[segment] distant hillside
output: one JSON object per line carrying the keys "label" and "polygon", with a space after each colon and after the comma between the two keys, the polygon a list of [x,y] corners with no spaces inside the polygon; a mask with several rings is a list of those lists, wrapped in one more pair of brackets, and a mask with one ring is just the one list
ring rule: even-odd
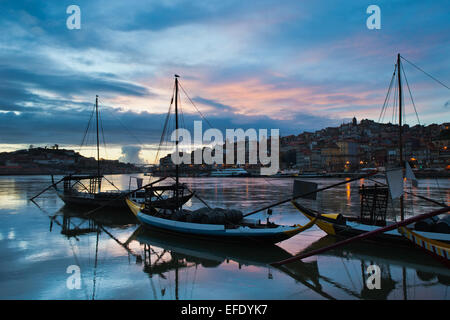
{"label": "distant hillside", "polygon": [[[9,152],[0,153],[0,175],[46,174],[74,174],[78,173],[93,174],[97,172],[97,162],[95,158],[88,158],[81,155],[73,150],[61,149],[56,145],[51,148],[33,148]],[[100,160],[101,173],[106,174],[127,173],[140,172],[142,169],[132,164],[123,163],[116,160]]]}

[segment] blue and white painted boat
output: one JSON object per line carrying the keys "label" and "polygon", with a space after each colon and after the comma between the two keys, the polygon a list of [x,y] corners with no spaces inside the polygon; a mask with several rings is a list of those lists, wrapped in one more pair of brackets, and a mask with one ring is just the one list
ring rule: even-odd
{"label": "blue and white painted boat", "polygon": [[204,238],[232,241],[255,241],[261,243],[276,243],[292,237],[305,229],[305,227],[300,225],[295,225],[289,226],[283,225],[279,225],[272,223],[262,223],[257,220],[244,219],[240,222],[236,224],[221,224],[199,223],[187,222],[158,217],[150,213],[143,212],[145,205],[134,202],[127,198],[126,202],[133,213],[142,224],[147,227],[154,228],[170,232]]}
{"label": "blue and white painted boat", "polygon": [[210,177],[245,177],[251,175],[245,169],[241,168],[227,168],[225,169],[219,169],[215,170],[210,173]]}
{"label": "blue and white painted boat", "polygon": [[[352,237],[376,230],[381,226],[365,224],[359,221],[354,217],[345,217],[340,214],[321,214],[320,217],[316,218],[316,214],[307,208],[294,201],[293,200],[293,205],[306,217],[311,220],[316,219],[316,225],[325,232],[330,235],[348,238]],[[397,242],[409,242],[398,229],[394,229],[373,237],[374,240],[390,243]],[[430,232],[415,230],[415,233],[425,238],[446,243],[450,243],[450,233]],[[387,225],[395,223],[392,221],[386,221]]]}

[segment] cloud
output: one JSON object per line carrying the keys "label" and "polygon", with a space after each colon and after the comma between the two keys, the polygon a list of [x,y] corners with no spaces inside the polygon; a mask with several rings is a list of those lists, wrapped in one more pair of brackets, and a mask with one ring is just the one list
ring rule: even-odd
{"label": "cloud", "polygon": [[[56,108],[52,110],[29,107],[21,107],[26,111],[0,113],[0,143],[24,144],[54,143],[76,145],[80,145],[92,111],[86,108],[81,110]],[[165,115],[161,114],[138,113],[130,111],[124,112],[116,108],[102,107],[101,118],[101,122],[104,132],[106,143],[115,145],[126,144],[134,144],[142,142],[149,143],[154,143],[158,141],[162,131],[162,125]],[[92,138],[95,134],[95,122],[91,124],[88,138]],[[149,123],[154,124],[149,127]]]}
{"label": "cloud", "polygon": [[124,155],[119,158],[119,161],[127,163],[139,164],[143,164],[147,162],[146,161],[140,157],[140,155],[142,148],[139,146],[125,146],[123,147],[122,148],[122,154]]}
{"label": "cloud", "polygon": [[[425,2],[421,1],[377,2],[382,11],[382,29],[372,32],[365,27],[366,5],[356,0],[343,3],[326,0],[318,2],[285,1],[281,4],[273,0],[250,1],[190,0],[126,1],[78,1],[82,15],[81,30],[67,30],[66,23],[68,2],[19,0],[2,2],[0,13],[0,108],[0,142],[5,144],[24,143],[80,144],[96,95],[100,96],[102,120],[107,144],[140,146],[144,151],[158,144],[173,86],[172,74],[180,74],[182,83],[206,118],[217,128],[280,128],[282,134],[296,134],[338,124],[350,117],[378,119],[398,51],[438,79],[448,79],[450,70],[441,66],[450,65],[450,39],[444,1]],[[443,104],[448,111],[448,93],[440,88],[433,88],[427,78],[405,63],[405,68],[419,113],[430,122],[439,122],[443,117],[434,111]],[[193,121],[202,119],[183,99],[183,110],[186,124],[190,129]]]}
{"label": "cloud", "polygon": [[233,108],[232,107],[218,102],[213,100],[204,98],[198,96],[193,98],[193,101],[196,102],[212,107],[213,111],[217,112],[221,113],[220,112],[224,113],[225,112],[232,112],[233,110]]}
{"label": "cloud", "polygon": [[48,74],[43,71],[39,73],[0,65],[0,77],[12,85],[29,87],[35,89],[40,89],[67,96],[81,95],[98,92],[109,93],[137,96],[150,96],[151,94],[147,88],[126,81],[122,81],[115,79],[111,79],[102,75],[90,75],[62,72],[58,74]]}

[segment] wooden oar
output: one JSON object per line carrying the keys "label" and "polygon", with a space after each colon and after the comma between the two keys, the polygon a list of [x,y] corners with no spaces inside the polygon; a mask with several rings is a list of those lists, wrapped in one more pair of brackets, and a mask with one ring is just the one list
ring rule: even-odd
{"label": "wooden oar", "polygon": [[[130,254],[134,256],[138,259],[142,259],[141,255],[134,253],[127,245],[122,243],[112,234],[105,228],[100,224],[98,226],[112,239],[122,247]],[[94,219],[93,219],[94,221],[96,220]]]}
{"label": "wooden oar", "polygon": [[337,186],[349,183],[358,180],[372,176],[379,172],[377,170],[365,175],[348,180],[344,181],[331,185],[322,188],[309,192],[292,197],[264,207],[253,211],[244,215],[243,217],[247,217],[248,216],[270,208],[284,203],[292,201],[298,198],[303,197],[329,189],[333,188]]}
{"label": "wooden oar", "polygon": [[[33,197],[28,200],[32,201],[39,196],[51,188],[55,186],[59,183],[64,180],[64,176],[63,178],[58,181],[59,182],[54,183],[46,188],[42,191]],[[53,177],[52,178],[53,180]]]}
{"label": "wooden oar", "polygon": [[[425,197],[426,196],[420,196],[422,195],[415,194],[411,192],[404,191],[404,193],[408,194],[421,199],[424,200],[425,200],[440,206],[442,207],[446,207],[447,205],[447,204],[439,202],[433,199]],[[371,181],[372,181],[377,184],[379,184],[383,186],[388,186],[387,184],[371,179],[367,179]]]}
{"label": "wooden oar", "polygon": [[278,262],[272,263],[272,265],[277,266],[283,265],[289,263],[306,258],[311,256],[316,255],[352,242],[365,239],[372,236],[392,230],[397,228],[403,226],[425,219],[441,214],[446,213],[450,211],[450,206],[445,206],[447,207],[424,214],[423,214],[410,218],[404,220],[385,227],[379,228],[372,231],[361,234],[336,243],[329,246],[298,255]]}

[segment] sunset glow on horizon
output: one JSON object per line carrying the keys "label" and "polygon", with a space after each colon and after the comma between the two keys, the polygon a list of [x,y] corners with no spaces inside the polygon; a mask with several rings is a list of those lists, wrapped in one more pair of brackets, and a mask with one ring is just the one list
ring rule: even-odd
{"label": "sunset glow on horizon", "polygon": [[[141,157],[146,163],[153,163],[172,93],[174,73],[180,75],[180,83],[212,125],[223,131],[227,128],[279,128],[282,136],[336,126],[353,118],[378,120],[398,52],[446,84],[450,78],[450,46],[448,18],[440,0],[432,3],[378,1],[382,14],[381,30],[369,30],[366,26],[366,3],[355,1],[340,3],[329,1],[319,3],[288,1],[281,3],[267,0],[249,3],[238,1],[174,1],[133,1],[125,3],[118,1],[77,1],[82,13],[81,30],[69,30],[65,27],[67,2],[48,1],[43,3],[23,0],[2,3],[0,26],[6,31],[0,38],[0,72],[3,80],[0,88],[0,151],[9,151],[33,145],[40,146],[57,144],[77,151],[97,94],[99,98],[108,149],[105,158],[116,159],[122,157],[121,148],[128,145],[141,146]],[[404,67],[422,124],[441,123],[450,119],[450,98],[447,90],[406,63]],[[202,119],[187,98],[181,93],[181,107],[187,123]],[[405,89],[406,122],[413,125],[417,123],[408,93]],[[89,151],[83,151],[83,155],[89,156]]]}

